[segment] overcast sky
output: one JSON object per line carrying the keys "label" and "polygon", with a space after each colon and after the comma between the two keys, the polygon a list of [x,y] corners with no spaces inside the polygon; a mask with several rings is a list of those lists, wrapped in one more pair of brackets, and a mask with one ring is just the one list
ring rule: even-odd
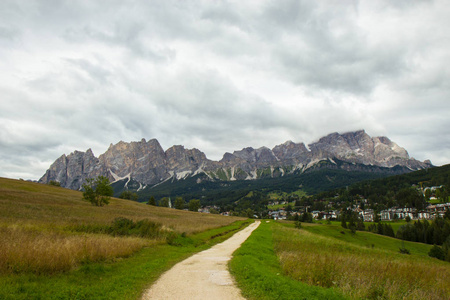
{"label": "overcast sky", "polygon": [[375,0],[365,1],[332,0],[328,1],[121,1],[43,1],[1,0],[0,8],[0,176],[38,180],[60,155],[91,148],[97,157],[108,149],[110,143],[157,138],[165,150],[175,144],[202,150],[210,159],[219,160],[224,153],[247,147],[272,147],[287,141],[311,143],[332,132],[345,132],[363,129],[371,136],[386,136],[409,151],[410,156],[420,160],[430,159],[434,165],[450,164],[450,6],[448,1]]}

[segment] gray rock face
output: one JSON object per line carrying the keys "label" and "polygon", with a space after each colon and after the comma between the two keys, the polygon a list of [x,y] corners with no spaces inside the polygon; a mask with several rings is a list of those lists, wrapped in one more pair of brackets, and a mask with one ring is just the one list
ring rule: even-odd
{"label": "gray rock face", "polygon": [[143,139],[139,142],[134,142],[128,143],[121,141],[115,145],[111,144],[108,150],[99,157],[99,164],[100,164],[108,177],[113,181],[130,176],[142,183],[147,184],[154,182],[158,182],[168,176],[164,151],[157,140],[153,139],[147,142]]}
{"label": "gray rock face", "polygon": [[333,133],[325,137],[321,138],[318,142],[310,144],[309,146],[314,156],[318,157],[323,156],[325,152],[330,158],[334,157],[346,161],[369,165],[370,164],[383,167],[391,167],[398,165],[410,167],[417,166],[413,169],[426,168],[428,164],[424,162],[422,163],[410,158],[406,150],[400,147],[386,137],[376,137],[372,138],[363,130],[355,132],[351,132],[343,134]]}
{"label": "gray rock face", "polygon": [[85,152],[76,151],[67,156],[63,155],[54,162],[38,182],[47,183],[52,180],[60,182],[61,186],[73,189],[79,189],[86,179],[101,175],[109,177],[112,182],[122,179],[131,177],[142,184],[153,185],[171,178],[180,179],[201,173],[205,174],[213,180],[225,180],[256,179],[269,176],[273,177],[280,176],[297,171],[302,172],[313,166],[322,160],[330,160],[337,159],[345,162],[382,167],[393,167],[398,165],[414,170],[421,169],[432,166],[430,161],[421,162],[409,157],[407,151],[385,137],[370,137],[365,130],[341,134],[333,133],[320,139],[316,142],[308,145],[310,150],[302,143],[287,142],[270,149],[266,147],[256,149],[249,147],[232,153],[225,153],[222,159],[218,162],[209,160],[204,153],[197,149],[186,149],[181,145],[173,146],[165,151],[156,139],[128,143],[121,141],[115,145],[111,145],[105,153],[96,158],[90,148]]}
{"label": "gray rock face", "polygon": [[90,148],[85,152],[75,151],[67,156],[63,155],[54,162],[39,181],[40,182],[47,183],[53,180],[60,182],[62,186],[72,189],[79,189],[86,179],[95,176],[95,174],[100,174],[98,160],[93,154],[92,150]]}

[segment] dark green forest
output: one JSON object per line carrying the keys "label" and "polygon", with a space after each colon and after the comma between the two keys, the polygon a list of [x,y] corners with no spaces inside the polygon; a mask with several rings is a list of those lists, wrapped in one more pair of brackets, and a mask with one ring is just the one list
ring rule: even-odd
{"label": "dark green forest", "polygon": [[450,165],[446,165],[441,167],[436,167],[409,173],[401,175],[397,175],[375,180],[364,180],[344,188],[333,189],[315,194],[312,198],[316,200],[331,199],[336,202],[341,203],[342,206],[347,207],[358,201],[362,198],[368,200],[368,207],[378,211],[392,207],[410,207],[419,209],[423,209],[427,204],[427,200],[421,191],[422,188],[436,186],[442,186],[438,191],[437,196],[441,202],[447,202],[450,195]]}

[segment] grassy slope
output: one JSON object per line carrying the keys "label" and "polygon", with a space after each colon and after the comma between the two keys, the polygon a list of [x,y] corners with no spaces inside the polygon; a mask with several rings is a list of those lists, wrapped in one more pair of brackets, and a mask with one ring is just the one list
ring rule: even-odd
{"label": "grassy slope", "polygon": [[[349,230],[345,230],[339,225],[326,225],[302,224],[304,229],[312,233],[333,238],[337,240],[347,242],[354,245],[370,248],[375,248],[394,252],[398,252],[400,247],[402,247],[402,241],[398,239],[389,237],[367,232],[362,232],[358,231],[355,235],[350,234]],[[428,253],[431,247],[430,245],[419,243],[403,241],[404,245],[411,253],[423,256],[428,257]],[[344,231],[344,234],[340,233]]]}
{"label": "grassy slope", "polygon": [[19,274],[8,274],[0,275],[0,299],[112,299],[138,299],[145,288],[149,286],[165,271],[169,269],[176,263],[196,252],[206,249],[217,243],[226,239],[242,227],[244,221],[239,221],[231,225],[201,233],[190,237],[193,242],[181,247],[172,246],[164,244],[146,248],[131,257],[112,262],[90,263],[84,265],[80,268],[66,273],[51,275]]}
{"label": "grassy slope", "polygon": [[303,230],[294,229],[292,223],[277,224],[271,221],[270,223],[263,223],[234,255],[230,265],[232,271],[245,296],[251,299],[339,299],[343,298],[362,299],[447,299],[450,293],[446,279],[450,274],[450,264],[430,258],[427,254],[431,246],[418,243],[404,242],[404,246],[410,251],[412,255],[401,255],[398,250],[403,245],[400,240],[365,232],[358,232],[354,235],[336,225],[313,225],[303,224]]}
{"label": "grassy slope", "polygon": [[[344,230],[338,226],[320,225],[305,225],[301,231],[293,228],[283,228],[279,226],[274,230],[276,238],[275,247],[285,272],[294,278],[305,281],[311,284],[336,287],[349,297],[359,299],[448,299],[450,295],[450,289],[446,279],[450,274],[450,264],[428,257],[427,253],[432,246],[426,244],[407,242],[367,232],[358,232],[352,235],[349,230]],[[410,255],[399,254],[399,248],[404,246],[410,251]]]}
{"label": "grassy slope", "polygon": [[259,227],[235,253],[233,258],[230,263],[230,271],[235,277],[238,284],[242,291],[243,295],[249,299],[345,299],[338,291],[319,287],[311,286],[284,276],[278,258],[273,250],[272,227],[273,222],[267,223],[263,221]]}
{"label": "grassy slope", "polygon": [[230,218],[209,214],[203,214],[147,205],[132,201],[112,198],[109,205],[102,207],[96,207],[83,200],[81,192],[57,187],[15,180],[0,178],[0,224],[17,224],[21,226],[58,228],[63,230],[70,226],[82,224],[92,224],[109,225],[116,217],[123,217],[135,220],[148,219],[162,224],[179,232],[185,232],[190,234],[229,224],[239,218]]}
{"label": "grassy slope", "polygon": [[[394,231],[394,233],[396,233],[400,227],[407,224],[407,222],[403,220],[399,220],[395,221],[384,221],[380,223],[391,225],[391,226]],[[341,227],[341,222],[339,221],[330,221],[330,224],[335,225],[339,227]],[[322,221],[316,221],[316,224],[325,224],[328,222],[324,220],[320,220]],[[372,222],[364,222],[366,229],[371,224],[375,224]],[[411,221],[412,224],[415,221]]]}
{"label": "grassy slope", "polygon": [[[175,242],[178,246],[173,246],[149,240],[146,247],[129,257],[119,257],[98,262],[85,262],[69,271],[37,274],[33,272],[0,273],[0,299],[135,299],[139,297],[143,289],[158,278],[160,274],[179,261],[195,252],[205,249],[227,238],[246,224],[243,219],[202,214],[157,207],[120,199],[112,199],[110,205],[103,207],[95,207],[81,200],[81,192],[21,181],[0,178],[0,234],[7,235],[16,230],[32,233],[38,237],[51,235],[67,237],[82,235],[94,240],[109,238],[102,234],[87,234],[70,231],[75,226],[85,225],[96,226],[109,225],[116,217],[126,217],[134,220],[147,219],[157,222],[179,233],[189,233],[186,237],[179,236]],[[0,243],[8,239],[14,241],[14,236],[2,236]]]}

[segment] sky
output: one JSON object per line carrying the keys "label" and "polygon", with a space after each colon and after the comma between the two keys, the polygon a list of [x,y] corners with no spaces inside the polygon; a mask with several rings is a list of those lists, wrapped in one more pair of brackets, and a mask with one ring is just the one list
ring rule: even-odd
{"label": "sky", "polygon": [[430,159],[434,165],[450,164],[450,6],[446,0],[300,1],[281,0],[265,1],[198,1],[194,0],[130,1],[1,0],[0,5],[0,177],[38,180],[60,155],[91,148],[97,157],[106,151],[111,143],[157,139],[164,149],[177,145],[201,149],[209,159],[220,160],[224,153],[248,147],[273,147],[288,140],[309,144],[330,133],[342,133],[364,129],[371,136],[387,136],[418,160]]}

